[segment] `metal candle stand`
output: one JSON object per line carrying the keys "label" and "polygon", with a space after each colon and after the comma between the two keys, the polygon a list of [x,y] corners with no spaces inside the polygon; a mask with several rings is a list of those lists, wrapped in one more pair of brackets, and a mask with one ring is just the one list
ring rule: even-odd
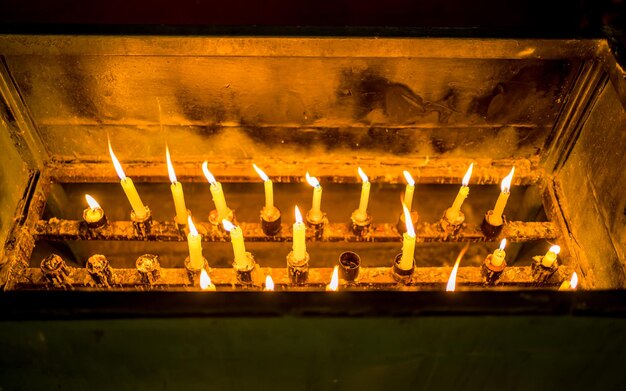
{"label": "metal candle stand", "polygon": [[415,259],[413,259],[412,265],[410,269],[406,270],[399,267],[400,261],[402,257],[402,253],[400,253],[395,256],[392,268],[392,273],[393,279],[399,283],[406,284],[411,282],[415,267]]}
{"label": "metal candle stand", "polygon": [[[210,224],[211,224],[219,230],[223,232],[227,232],[224,228],[222,222],[222,220],[219,215],[218,211],[215,209],[210,212],[208,217]],[[225,219],[226,220],[230,221],[232,224],[237,225],[236,223],[234,210],[230,209]]]}
{"label": "metal candle stand", "polygon": [[[406,231],[406,223],[404,213],[401,213],[398,219],[398,221],[396,225],[397,230],[400,235],[404,234]],[[415,230],[416,228],[417,230],[417,225],[419,218],[418,212],[416,211],[411,211],[410,213],[412,222]]]}
{"label": "metal candle stand", "polygon": [[306,215],[305,220],[306,226],[311,229],[313,233],[313,237],[318,240],[322,239],[324,235],[324,228],[327,223],[328,225],[328,220],[325,213],[323,213],[321,218],[313,218],[310,210]]}
{"label": "metal candle stand", "polygon": [[558,265],[556,260],[550,267],[544,266],[542,262],[544,256],[535,256],[531,265],[531,270],[533,279],[539,284],[543,284],[551,280],[552,277],[558,269]]}
{"label": "metal candle stand", "polygon": [[281,228],[281,213],[279,209],[275,207],[270,209],[264,207],[260,213],[261,226],[263,231],[265,235],[270,236],[275,236],[280,232]]}
{"label": "metal candle stand", "polygon": [[237,283],[244,285],[251,286],[255,284],[255,276],[253,275],[256,268],[256,263],[253,256],[250,252],[246,252],[246,255],[249,261],[249,266],[244,268],[237,267],[237,263],[233,262],[233,267],[235,271]]}
{"label": "metal candle stand", "polygon": [[200,282],[200,276],[203,269],[209,272],[210,268],[207,260],[203,256],[203,267],[196,269],[192,268],[191,261],[189,256],[187,256],[184,262],[184,266],[187,273],[188,278],[190,286],[198,286]]}
{"label": "metal candle stand", "polygon": [[89,215],[88,215],[91,209],[92,208],[88,208],[83,211],[83,217],[84,223],[88,229],[97,229],[102,227],[109,223],[108,222],[106,215],[102,209],[103,208],[95,208],[95,210],[97,210],[101,211],[101,217],[97,220],[93,220],[89,219]]}
{"label": "metal candle stand", "polygon": [[503,223],[499,225],[494,225],[490,223],[491,217],[493,215],[493,211],[489,210],[485,215],[483,220],[481,224],[481,230],[486,237],[491,239],[499,236],[503,228],[506,223],[506,217],[503,215],[502,217]]}
{"label": "metal candle stand", "polygon": [[69,270],[64,260],[59,255],[51,254],[43,259],[40,264],[40,268],[46,280],[56,286],[68,287],[72,287],[72,282],[69,276]]}
{"label": "metal candle stand", "polygon": [[485,284],[490,286],[496,285],[500,277],[505,269],[507,265],[505,259],[500,266],[493,265],[491,261],[493,254],[489,254],[485,259],[481,267],[481,273],[485,280]]}
{"label": "metal candle stand", "polygon": [[355,253],[350,251],[346,251],[341,254],[339,258],[339,272],[340,278],[344,280],[348,283],[354,283],[358,278],[360,270],[360,265],[361,261],[359,255]]}
{"label": "metal candle stand", "polygon": [[160,271],[160,264],[158,259],[158,255],[150,254],[145,254],[138,257],[136,261],[136,268],[140,275],[142,283],[150,286],[155,285],[161,274]]}
{"label": "metal candle stand", "polygon": [[448,235],[453,236],[457,234],[462,227],[465,220],[465,216],[463,212],[459,211],[456,219],[452,220],[448,218],[447,214],[448,210],[445,211],[443,216],[439,222],[439,226],[442,231]]}
{"label": "metal candle stand", "polygon": [[363,237],[367,235],[370,230],[372,222],[372,218],[370,214],[366,212],[365,216],[361,215],[356,209],[351,216],[351,221],[350,228],[354,235],[358,237]]}
{"label": "metal candle stand", "polygon": [[146,205],[146,215],[141,218],[137,217],[134,210],[131,211],[130,216],[136,234],[141,237],[145,238],[149,235],[151,231],[152,219],[152,215],[150,209]]}
{"label": "metal candle stand", "polygon": [[310,258],[308,252],[305,252],[305,257],[301,260],[296,260],[292,250],[287,256],[287,263],[288,275],[290,280],[292,284],[299,285],[304,284],[307,282],[309,274],[309,262]]}
{"label": "metal candle stand", "polygon": [[113,270],[110,265],[106,256],[100,254],[96,254],[89,257],[86,263],[86,268],[88,273],[96,286],[101,287],[105,287],[107,288],[114,284]]}

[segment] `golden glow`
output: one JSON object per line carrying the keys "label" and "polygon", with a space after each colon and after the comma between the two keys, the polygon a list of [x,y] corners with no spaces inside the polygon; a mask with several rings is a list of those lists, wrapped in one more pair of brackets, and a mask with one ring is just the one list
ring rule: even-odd
{"label": "golden glow", "polygon": [[327,290],[330,291],[337,291],[338,289],[339,282],[338,271],[338,266],[335,266],[333,270],[332,276],[329,285],[327,285]]}
{"label": "golden glow", "polygon": [[501,190],[503,193],[507,193],[510,191],[511,183],[514,174],[515,168],[514,166],[511,171],[502,181],[501,186]]}
{"label": "golden glow", "polygon": [[370,182],[367,176],[363,170],[360,168],[362,167],[358,167],[358,174],[361,178],[363,182],[364,183]]}
{"label": "golden glow", "polygon": [[88,194],[86,194],[85,197],[88,204],[91,209],[101,208],[97,201],[92,197]]}
{"label": "golden glow", "polygon": [[410,186],[414,186],[415,184],[415,182],[413,178],[409,172],[405,170],[404,172],[403,170],[403,174],[407,182]]}
{"label": "golden glow", "polygon": [[189,233],[193,236],[198,236],[199,234],[192,220],[190,215],[188,215],[188,221]]}
{"label": "golden glow", "polygon": [[473,163],[471,163],[465,175],[464,176],[462,181],[462,185],[467,187],[469,183],[471,176],[473,168]]}
{"label": "golden glow", "polygon": [[229,221],[225,219],[223,219],[222,222],[224,229],[229,232],[236,227]]}
{"label": "golden glow", "polygon": [[261,178],[264,181],[268,181],[269,179],[269,178],[257,165],[253,163],[253,167],[257,173]]}
{"label": "golden glow", "polygon": [[505,249],[507,241],[506,239],[502,239],[501,244],[500,242],[499,250],[503,251]]}
{"label": "golden glow", "polygon": [[576,272],[574,272],[571,278],[570,283],[570,289],[574,290],[577,288],[578,282],[578,276]]}
{"label": "golden glow", "polygon": [[554,246],[550,247],[549,251],[555,254],[559,254],[561,249],[560,246],[556,245],[552,245]]}
{"label": "golden glow", "polygon": [[270,275],[267,275],[265,281],[265,291],[274,291],[274,284],[273,280]]}
{"label": "golden glow", "polygon": [[446,291],[454,292],[456,288],[456,279],[459,266],[462,258],[468,249],[469,247],[469,242],[460,252],[456,260],[448,281],[446,289]]}
{"label": "golden glow", "polygon": [[200,280],[200,287],[202,290],[206,290],[210,288],[212,284],[209,274],[207,273],[205,269],[201,269]]}
{"label": "golden glow", "polygon": [[108,142],[109,150],[111,158],[118,176],[121,180],[125,180],[126,176],[120,163],[116,157],[112,149],[112,147],[109,138]]}
{"label": "golden glow", "polygon": [[309,184],[314,187],[320,187],[320,183],[316,177],[312,177],[307,171],[306,175],[306,179]]}
{"label": "golden glow", "polygon": [[177,182],[177,178],[171,161],[171,158],[168,146],[166,144],[166,157],[168,172],[169,178],[172,184]]}
{"label": "golden glow", "polygon": [[406,231],[408,235],[414,238],[416,236],[413,224],[411,217],[411,213],[410,212],[404,203],[402,204],[404,213],[406,227]]}
{"label": "golden glow", "polygon": [[214,184],[217,183],[216,179],[208,169],[208,161],[204,161],[202,165],[202,169],[204,174],[206,178],[210,184]]}
{"label": "golden glow", "polygon": [[298,207],[296,205],[295,208],[295,215],[296,223],[303,223],[303,219]]}

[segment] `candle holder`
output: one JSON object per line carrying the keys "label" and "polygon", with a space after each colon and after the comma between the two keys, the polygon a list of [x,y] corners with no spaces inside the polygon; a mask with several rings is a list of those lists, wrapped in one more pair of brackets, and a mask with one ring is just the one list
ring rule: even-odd
{"label": "candle holder", "polygon": [[249,266],[241,268],[237,267],[237,263],[233,262],[233,266],[236,275],[237,283],[250,286],[254,285],[255,279],[253,273],[256,268],[256,264],[253,256],[250,252],[246,252],[246,257],[248,258],[249,262],[248,261]]}
{"label": "candle holder", "polygon": [[184,266],[187,273],[188,279],[191,286],[198,286],[200,282],[200,276],[203,269],[209,272],[210,270],[207,260],[203,256],[203,267],[196,269],[192,268],[191,262],[189,256],[187,256],[184,262]]}
{"label": "candle holder", "polygon": [[352,283],[358,278],[360,270],[360,265],[361,261],[359,255],[355,253],[350,251],[346,251],[341,254],[339,258],[339,271],[340,277],[348,283]]}
{"label": "candle holder", "polygon": [[86,269],[88,273],[92,279],[94,284],[99,287],[104,287],[108,288],[115,283],[114,282],[113,271],[109,263],[107,258],[103,255],[99,254],[95,254],[88,258],[86,265]]}
{"label": "candle holder", "polygon": [[403,284],[407,284],[411,282],[415,266],[415,258],[413,261],[411,268],[407,270],[399,268],[399,265],[402,257],[402,253],[399,253],[394,259],[392,270],[392,275],[394,279],[398,282]]}
{"label": "candle holder", "polygon": [[499,225],[495,225],[491,223],[493,214],[493,210],[489,210],[485,215],[481,225],[481,230],[486,237],[491,239],[499,236],[503,228],[506,223],[506,218],[503,214],[502,219],[503,223]]}
{"label": "candle holder", "polygon": [[309,271],[309,262],[310,258],[308,252],[305,252],[305,257],[299,261],[295,259],[293,251],[291,251],[287,256],[287,263],[288,275],[292,284],[300,285],[306,283],[308,279]]}
{"label": "candle holder", "polygon": [[481,273],[484,278],[486,285],[496,285],[501,275],[505,269],[507,265],[505,259],[500,266],[493,265],[491,261],[493,257],[493,254],[489,254],[485,259],[481,267]]}
{"label": "candle holder", "polygon": [[[215,227],[223,233],[227,233],[223,226],[222,221],[225,218],[220,218],[218,211],[215,209],[209,213],[209,222]],[[235,218],[234,210],[228,209],[228,213],[225,219],[229,221],[235,225],[237,225]]]}
{"label": "candle holder", "polygon": [[264,207],[260,212],[261,226],[263,231],[265,235],[270,236],[275,236],[280,232],[281,228],[281,213],[279,209],[275,207],[269,208]]}
{"label": "candle holder", "polygon": [[[396,225],[397,230],[400,235],[404,234],[406,231],[406,223],[404,213],[401,213],[398,219],[398,221]],[[411,216],[411,220],[415,229],[417,230],[417,224],[419,217],[418,212],[416,211],[411,211],[410,214]]]}
{"label": "candle holder", "polygon": [[40,268],[46,280],[56,286],[68,288],[72,288],[72,281],[69,276],[69,269],[63,259],[58,254],[51,254],[43,259],[40,264]]}
{"label": "candle holder", "polygon": [[133,224],[134,230],[136,234],[141,237],[146,237],[150,234],[152,221],[152,215],[150,209],[145,205],[146,215],[141,218],[137,217],[134,210],[131,211],[130,217]]}
{"label": "candle holder", "polygon": [[550,267],[545,267],[542,263],[544,256],[533,256],[533,261],[531,265],[531,273],[534,280],[539,284],[543,283],[548,282],[558,269],[558,265],[556,260]]}
{"label": "candle holder", "polygon": [[360,213],[358,209],[352,213],[351,218],[351,222],[350,226],[352,233],[358,237],[363,237],[367,235],[371,227],[372,219],[371,215],[368,212],[364,215]]}
{"label": "candle holder", "polygon": [[439,223],[439,225],[443,232],[449,235],[456,235],[462,227],[465,220],[465,216],[463,212],[459,211],[456,213],[451,213],[451,209],[447,209]]}
{"label": "candle holder", "polygon": [[95,208],[88,208],[84,209],[83,214],[83,218],[84,222],[89,229],[97,229],[105,226],[108,222],[107,218],[102,208],[99,207]]}
{"label": "candle holder", "polygon": [[160,264],[158,259],[158,255],[150,254],[145,254],[138,257],[136,261],[136,268],[140,275],[143,284],[152,286],[156,284],[156,282],[160,277]]}
{"label": "candle holder", "polygon": [[328,223],[328,220],[325,213],[321,213],[321,217],[315,216],[309,211],[306,216],[305,219],[306,226],[311,229],[314,235],[312,236],[316,239],[322,239],[325,225]]}

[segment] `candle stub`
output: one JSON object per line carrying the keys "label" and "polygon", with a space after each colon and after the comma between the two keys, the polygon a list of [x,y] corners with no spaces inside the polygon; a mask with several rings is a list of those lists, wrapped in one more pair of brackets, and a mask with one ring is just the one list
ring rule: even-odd
{"label": "candle stub", "polygon": [[316,177],[312,177],[307,171],[306,176],[307,182],[314,188],[313,192],[312,205],[311,209],[308,214],[308,218],[313,221],[317,222],[321,222],[323,220],[324,216],[321,210],[322,187],[320,183]]}

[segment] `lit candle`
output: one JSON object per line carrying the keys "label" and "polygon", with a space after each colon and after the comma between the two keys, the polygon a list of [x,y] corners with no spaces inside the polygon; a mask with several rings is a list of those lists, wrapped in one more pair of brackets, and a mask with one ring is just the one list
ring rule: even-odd
{"label": "lit candle", "polygon": [[322,188],[317,178],[310,176],[308,172],[306,174],[306,179],[309,184],[314,187],[312,204],[312,208],[310,212],[310,216],[315,220],[321,220],[323,216],[321,210],[321,206]]}
{"label": "lit candle", "polygon": [[265,286],[264,290],[267,291],[274,291],[274,283],[272,277],[269,275],[267,275],[265,281]]}
{"label": "lit candle", "polygon": [[240,227],[234,225],[229,221],[224,219],[222,222],[224,229],[230,233],[231,243],[233,248],[234,254],[234,261],[236,269],[247,269],[252,266],[248,257],[246,253],[243,235],[243,233]]}
{"label": "lit candle", "polygon": [[265,173],[257,166],[253,164],[255,170],[264,182],[265,198],[265,208],[269,210],[274,208],[273,193],[273,183]]}
{"label": "lit candle", "polygon": [[89,223],[95,223],[99,221],[103,218],[104,214],[103,210],[95,199],[88,194],[86,194],[85,197],[87,202],[89,206],[83,214],[85,221]]}
{"label": "lit candle", "polygon": [[358,214],[364,218],[367,216],[367,208],[368,206],[370,189],[371,185],[367,176],[361,168],[362,167],[358,167],[358,174],[363,182],[362,184],[361,195],[358,210]]}
{"label": "lit candle", "polygon": [[572,275],[572,276],[570,281],[564,281],[559,288],[559,291],[570,290],[575,290],[577,287],[578,281],[578,277],[576,272],[575,271]]}
{"label": "lit candle", "polygon": [[212,284],[209,274],[207,273],[205,269],[202,269],[201,272],[199,281],[200,283],[200,287],[202,290],[215,291],[216,291],[216,288],[214,284]]}
{"label": "lit candle", "polygon": [[411,175],[408,171],[404,170],[403,173],[407,183],[404,196],[404,204],[411,212],[412,206],[413,198],[415,187],[415,182]]}
{"label": "lit candle", "polygon": [[455,220],[458,218],[462,204],[467,197],[469,193],[469,188],[468,186],[472,171],[473,167],[473,162],[469,167],[462,181],[462,185],[456,197],[452,206],[447,210],[446,215],[449,220]]}
{"label": "lit candle", "polygon": [[506,252],[504,251],[506,244],[506,239],[502,239],[499,248],[494,251],[491,258],[491,263],[492,265],[497,267],[501,266],[504,262],[505,260]]}
{"label": "lit candle", "polygon": [[338,266],[335,266],[332,274],[330,283],[327,285],[326,290],[329,291],[337,291],[338,289],[339,281],[338,270]]}
{"label": "lit candle", "polygon": [[189,255],[190,265],[191,269],[196,270],[203,268],[204,264],[204,260],[202,254],[202,248],[201,244],[202,240],[202,236],[198,232],[195,226],[192,221],[191,216],[188,216],[187,224],[189,228],[189,232],[187,236],[188,245],[189,251]]}
{"label": "lit candle", "polygon": [[413,268],[414,260],[414,255],[416,239],[416,235],[414,230],[413,223],[411,219],[411,215],[409,209],[403,204],[404,215],[405,217],[406,231],[403,236],[402,256],[398,267],[403,270],[409,270]]}
{"label": "lit candle", "polygon": [[306,231],[306,227],[304,223],[300,211],[296,205],[295,210],[296,221],[293,225],[293,247],[292,247],[294,259],[297,261],[300,261],[304,259],[306,255],[306,243],[305,239]]}
{"label": "lit candle", "polygon": [[495,226],[503,225],[503,213],[510,194],[511,183],[514,173],[515,168],[513,167],[510,173],[502,180],[501,187],[501,192],[494,207],[492,215],[490,216],[489,223]]}
{"label": "lit candle", "polygon": [[547,252],[542,259],[542,265],[546,267],[551,268],[556,261],[557,257],[560,251],[560,246],[557,245],[553,245]]}
{"label": "lit candle", "polygon": [[464,255],[467,251],[469,247],[469,243],[467,243],[458,255],[451,273],[446,287],[446,291],[455,291],[456,287],[456,282],[458,270],[460,263],[460,262]]}
{"label": "lit candle", "polygon": [[148,213],[147,209],[142,202],[138,194],[133,182],[131,178],[126,176],[120,163],[117,159],[112,149],[110,139],[108,143],[111,158],[114,165],[116,171],[121,181],[120,182],[130,204],[135,214],[136,218],[141,219],[145,218]]}
{"label": "lit candle", "polygon": [[208,162],[204,161],[202,165],[202,169],[204,174],[206,178],[210,184],[210,189],[213,199],[216,208],[218,212],[219,219],[223,220],[229,216],[230,210],[227,205],[225,199],[222,189],[221,183],[216,181],[214,177],[208,169]]}
{"label": "lit candle", "polygon": [[182,185],[177,179],[172,163],[168,147],[166,145],[166,158],[169,177],[171,183],[170,187],[174,202],[175,207],[176,215],[175,219],[177,224],[182,225],[187,223],[188,212],[185,203],[184,195]]}

